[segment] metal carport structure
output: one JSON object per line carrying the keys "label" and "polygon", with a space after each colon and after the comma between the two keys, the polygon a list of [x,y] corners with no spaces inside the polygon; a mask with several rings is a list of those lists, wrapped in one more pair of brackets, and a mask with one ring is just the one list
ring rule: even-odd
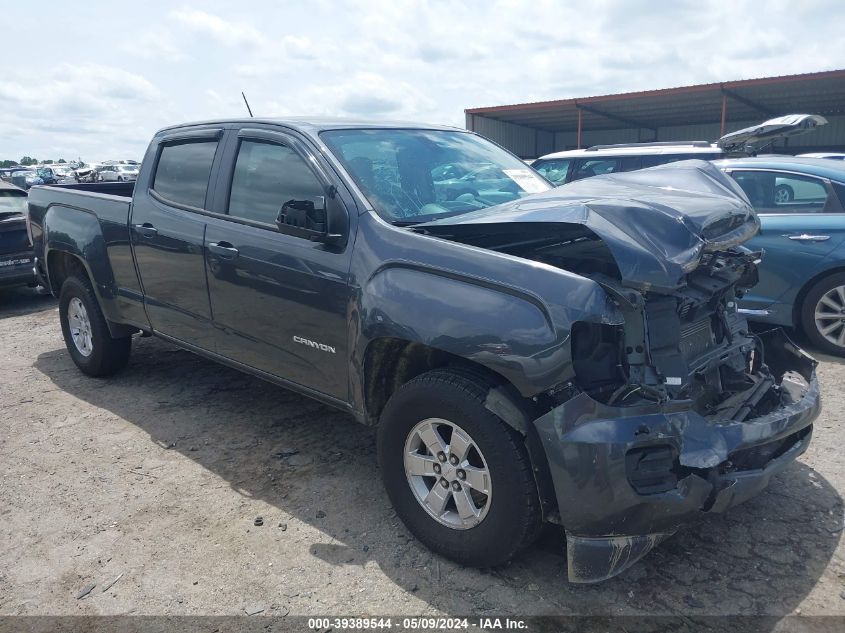
{"label": "metal carport structure", "polygon": [[644,91],[539,102],[465,109],[466,127],[487,137],[525,158],[532,158],[555,151],[611,143],[687,140],[714,140],[725,133],[755,124],[775,116],[793,113],[821,114],[828,118],[829,124],[803,136],[793,138],[774,147],[773,151],[801,152],[816,151],[845,151],[845,69],[811,73],[722,82]]}

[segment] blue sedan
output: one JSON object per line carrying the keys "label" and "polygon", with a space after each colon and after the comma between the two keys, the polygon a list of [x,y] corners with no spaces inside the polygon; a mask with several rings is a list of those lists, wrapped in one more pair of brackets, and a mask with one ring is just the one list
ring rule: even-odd
{"label": "blue sedan", "polygon": [[759,215],[762,227],[760,233],[745,246],[755,250],[762,249],[765,253],[759,272],[760,281],[743,299],[740,305],[752,320],[798,328],[818,349],[845,357],[845,163],[834,160],[780,156],[717,160],[716,165],[734,178],[744,191]]}

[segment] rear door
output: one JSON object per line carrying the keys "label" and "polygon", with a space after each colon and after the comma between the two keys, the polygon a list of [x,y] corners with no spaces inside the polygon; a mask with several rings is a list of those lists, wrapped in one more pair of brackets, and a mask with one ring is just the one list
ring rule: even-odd
{"label": "rear door", "polygon": [[130,219],[133,250],[143,289],[145,305],[150,322],[156,331],[209,351],[214,351],[214,338],[205,272],[204,243],[209,185],[216,168],[215,159],[219,153],[222,129],[204,129],[178,132],[161,139],[148,180],[137,185]]}
{"label": "rear door", "polygon": [[275,221],[285,201],[308,200],[329,195],[329,188],[335,186],[327,166],[303,142],[291,136],[266,129],[245,129],[231,132],[225,161],[227,177],[225,187],[220,183],[214,209],[220,214],[208,219],[205,241],[209,290],[219,353],[240,363],[342,400],[348,401],[348,318],[351,239],[343,249],[278,232]]}
{"label": "rear door", "polygon": [[777,303],[791,303],[792,299],[808,280],[825,269],[827,258],[845,243],[845,215],[840,199],[829,180],[792,172],[770,169],[736,169],[728,171],[745,192],[760,217],[761,230],[746,246],[754,250],[762,249],[766,252],[759,271],[760,281],[743,300],[743,308],[757,309],[780,308]]}

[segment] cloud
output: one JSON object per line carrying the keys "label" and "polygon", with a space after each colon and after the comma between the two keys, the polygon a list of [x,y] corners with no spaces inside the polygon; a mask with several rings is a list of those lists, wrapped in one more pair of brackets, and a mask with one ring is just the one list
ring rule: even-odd
{"label": "cloud", "polygon": [[0,157],[76,151],[95,158],[140,156],[150,135],[160,126],[185,121],[245,115],[240,92],[245,91],[256,114],[341,116],[414,120],[463,126],[466,107],[594,95],[837,68],[845,57],[845,38],[839,37],[845,9],[840,0],[773,0],[762,7],[757,0],[682,0],[664,4],[646,0],[594,0],[589,3],[562,3],[557,0],[490,0],[484,3],[400,0],[313,0],[307,3],[252,2],[247,11],[224,0],[184,0],[175,6],[164,0],[116,5],[111,12],[85,2],[58,20],[44,20],[18,2],[4,8],[4,19],[17,26],[4,33],[4,47],[14,51],[32,50],[32,32],[64,54],[49,57],[52,64],[7,64],[0,78]]}
{"label": "cloud", "polygon": [[170,12],[169,17],[194,32],[206,35],[227,46],[236,46],[251,47],[261,45],[264,41],[264,35],[256,28],[246,23],[224,19],[217,15],[198,9],[186,9]]}
{"label": "cloud", "polygon": [[136,153],[143,136],[149,134],[147,124],[155,125],[156,117],[150,115],[162,100],[161,92],[144,77],[116,68],[99,65],[75,65],[64,63],[45,71],[34,84],[26,73],[13,73],[10,78],[0,82],[0,110],[6,114],[0,121],[0,138],[36,138],[44,134],[50,139],[34,149],[21,148],[20,153],[34,154],[36,149],[42,154],[46,153],[74,156],[83,151],[95,151],[103,138],[129,152]]}
{"label": "cloud", "polygon": [[166,62],[180,62],[189,58],[179,44],[176,34],[168,28],[158,27],[143,33],[122,45],[121,50],[130,55],[149,61]]}
{"label": "cloud", "polygon": [[381,115],[387,115],[399,111],[402,107],[401,101],[393,98],[359,93],[347,95],[340,101],[339,106],[343,113],[355,116],[373,117]]}

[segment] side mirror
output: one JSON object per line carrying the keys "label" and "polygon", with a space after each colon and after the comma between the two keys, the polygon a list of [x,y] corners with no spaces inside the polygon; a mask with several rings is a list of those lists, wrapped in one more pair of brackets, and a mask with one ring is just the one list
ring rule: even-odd
{"label": "side mirror", "polygon": [[317,196],[312,198],[299,200],[290,200],[284,203],[276,219],[276,224],[280,232],[312,241],[335,245],[340,245],[345,242],[348,224],[348,219],[345,208],[333,197]]}

